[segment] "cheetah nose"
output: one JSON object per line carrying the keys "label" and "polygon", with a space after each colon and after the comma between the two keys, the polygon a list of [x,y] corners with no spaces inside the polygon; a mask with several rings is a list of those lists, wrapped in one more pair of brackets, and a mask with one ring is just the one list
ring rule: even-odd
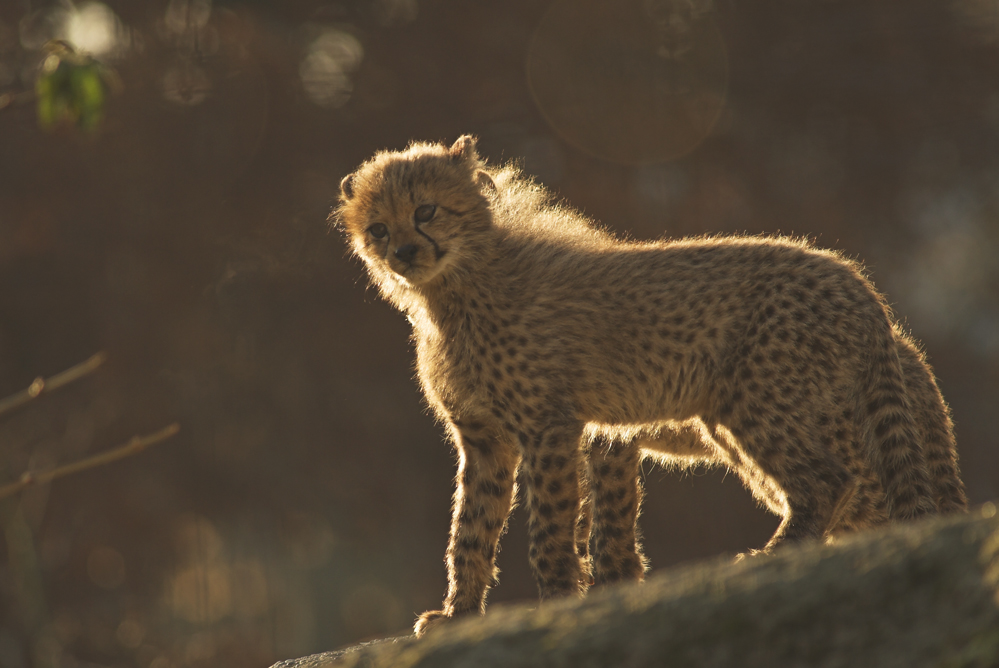
{"label": "cheetah nose", "polygon": [[406,244],[397,248],[394,252],[395,256],[401,261],[406,262],[407,264],[411,264],[418,250],[417,246],[413,244]]}

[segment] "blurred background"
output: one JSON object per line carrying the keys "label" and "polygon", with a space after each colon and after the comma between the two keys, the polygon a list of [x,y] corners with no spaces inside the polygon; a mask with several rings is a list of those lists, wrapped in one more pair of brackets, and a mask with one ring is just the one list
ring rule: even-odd
{"label": "blurred background", "polygon": [[[0,417],[0,484],[78,460],[178,421],[180,434],[138,455],[0,500],[0,668],[122,666],[145,668],[256,666],[410,628],[416,614],[441,604],[454,458],[416,389],[406,320],[369,290],[361,267],[326,223],[341,178],[378,149],[476,133],[481,153],[494,163],[515,158],[560,196],[617,232],[639,238],[734,232],[794,232],[863,260],[900,317],[925,344],[956,420],[964,479],[975,504],[999,496],[996,426],[999,390],[999,7],[994,0],[838,0],[831,2],[652,0],[465,3],[441,0],[127,0],[78,3],[7,0],[0,4],[0,397],[106,350],[109,362],[86,378]],[[724,471],[667,472],[646,467],[645,548],[655,568],[763,545],[777,523]],[[490,602],[534,599],[521,511],[516,512],[499,558],[503,574]],[[74,110],[53,106],[53,66],[90,76],[87,103]],[[53,37],[65,40],[85,55],[45,50]]]}

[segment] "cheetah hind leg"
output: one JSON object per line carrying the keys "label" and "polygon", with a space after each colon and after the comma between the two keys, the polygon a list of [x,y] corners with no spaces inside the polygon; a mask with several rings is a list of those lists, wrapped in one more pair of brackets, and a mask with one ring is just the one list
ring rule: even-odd
{"label": "cheetah hind leg", "polygon": [[915,343],[896,326],[894,331],[907,392],[915,420],[921,436],[921,443],[938,511],[942,513],[962,512],[967,510],[968,503],[964,485],[960,477],[953,425],[948,407],[944,401],[930,368]]}

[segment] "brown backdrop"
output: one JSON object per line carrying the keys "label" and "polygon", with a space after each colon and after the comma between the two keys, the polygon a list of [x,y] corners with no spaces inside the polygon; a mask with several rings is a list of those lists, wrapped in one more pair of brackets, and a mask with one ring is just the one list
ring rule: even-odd
{"label": "brown backdrop", "polygon": [[[473,3],[409,0],[218,3],[150,0],[106,3],[118,18],[119,48],[107,56],[124,84],[96,134],[41,131],[30,103],[0,109],[0,396],[105,349],[110,361],[92,376],[0,419],[0,483],[80,458],[177,420],[181,434],[145,453],[29,492],[0,506],[7,531],[0,557],[0,666],[254,666],[408,628],[417,612],[440,605],[454,460],[416,390],[406,321],[367,288],[362,269],[325,225],[340,178],[377,149],[476,133],[482,154],[495,161],[517,158],[560,196],[620,233],[642,238],[737,231],[802,233],[863,260],[899,315],[924,342],[955,415],[965,481],[974,503],[999,496],[999,458],[993,433],[999,386],[999,23],[992,3],[931,1],[741,2],[697,0],[632,0],[603,15],[597,3]],[[672,473],[646,467],[645,546],[655,568],[763,544],[776,525],[724,471]],[[31,89],[51,7],[33,2],[0,5],[0,93]],[[500,556],[502,581],[490,601],[533,598],[521,515],[516,514]]]}

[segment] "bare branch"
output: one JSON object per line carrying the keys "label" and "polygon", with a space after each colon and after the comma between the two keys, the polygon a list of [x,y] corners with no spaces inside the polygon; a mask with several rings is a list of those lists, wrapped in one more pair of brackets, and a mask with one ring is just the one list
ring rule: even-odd
{"label": "bare branch", "polygon": [[0,400],[0,416],[27,403],[41,395],[55,390],[89,374],[102,365],[107,360],[107,354],[103,351],[94,355],[85,361],[51,377],[47,380],[41,377],[36,378],[28,388]]}
{"label": "bare branch", "polygon": [[0,487],[0,499],[13,495],[34,484],[46,484],[58,478],[99,466],[107,464],[138,453],[150,446],[160,442],[176,434],[180,428],[178,423],[174,423],[156,432],[145,436],[135,436],[125,444],[115,449],[100,453],[86,459],[60,467],[50,471],[35,475],[29,472],[25,472],[18,481]]}

